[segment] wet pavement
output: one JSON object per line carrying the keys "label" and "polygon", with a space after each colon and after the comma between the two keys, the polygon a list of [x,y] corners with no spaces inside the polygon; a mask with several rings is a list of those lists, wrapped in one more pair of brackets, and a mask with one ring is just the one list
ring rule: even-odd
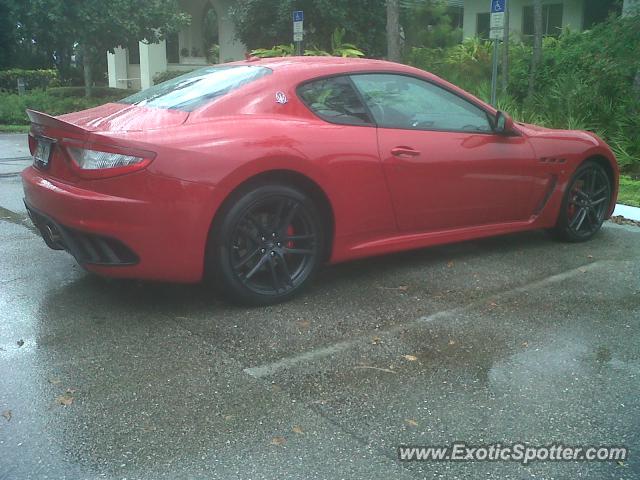
{"label": "wet pavement", "polygon": [[[634,479],[640,477],[640,381],[640,228],[608,224],[592,242],[576,245],[553,242],[544,232],[533,232],[354,262],[325,269],[306,294],[287,304],[249,309],[228,305],[205,285],[179,285],[107,280],[85,273],[66,253],[49,250],[26,222],[17,173],[26,161],[4,159],[0,186],[0,416],[0,479],[44,478],[173,479],[177,478],[288,479],[408,479],[447,478]],[[632,451],[628,461],[619,463],[536,462],[527,466],[506,462],[401,463],[396,460],[397,445],[440,445],[456,441],[580,445],[625,445]]]}

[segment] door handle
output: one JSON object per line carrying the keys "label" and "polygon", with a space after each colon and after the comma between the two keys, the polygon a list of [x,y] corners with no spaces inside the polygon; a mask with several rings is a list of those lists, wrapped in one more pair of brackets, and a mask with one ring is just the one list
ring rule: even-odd
{"label": "door handle", "polygon": [[416,157],[420,155],[420,152],[410,147],[399,146],[391,149],[391,154],[396,157]]}

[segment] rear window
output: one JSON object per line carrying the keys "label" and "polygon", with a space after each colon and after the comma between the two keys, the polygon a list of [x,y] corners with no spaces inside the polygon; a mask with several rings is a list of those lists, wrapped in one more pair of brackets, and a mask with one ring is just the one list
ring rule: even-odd
{"label": "rear window", "polygon": [[271,73],[270,69],[257,66],[216,66],[202,68],[159,84],[123,99],[119,103],[124,103],[166,109],[177,109],[185,111],[191,111],[240,87]]}

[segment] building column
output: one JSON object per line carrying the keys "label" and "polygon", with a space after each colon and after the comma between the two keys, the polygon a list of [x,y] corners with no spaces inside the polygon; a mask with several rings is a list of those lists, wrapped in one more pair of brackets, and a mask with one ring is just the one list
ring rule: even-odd
{"label": "building column", "polygon": [[114,53],[107,52],[108,79],[109,87],[114,88],[127,88],[127,83],[125,79],[128,79],[127,72],[127,53],[125,49],[120,47],[114,48]]}
{"label": "building column", "polygon": [[166,42],[163,40],[158,43],[154,44],[139,42],[140,54],[140,72],[141,88],[145,89],[153,86],[153,77],[158,73],[167,71]]}

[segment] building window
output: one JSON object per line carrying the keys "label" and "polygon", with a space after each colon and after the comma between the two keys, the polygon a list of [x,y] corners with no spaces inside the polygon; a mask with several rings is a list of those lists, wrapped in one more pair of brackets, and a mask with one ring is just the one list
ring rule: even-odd
{"label": "building window", "polygon": [[490,13],[477,13],[476,30],[476,35],[481,38],[485,39],[489,38],[490,28]]}
{"label": "building window", "polygon": [[[563,24],[563,4],[547,4],[549,5],[543,5],[542,17],[543,15],[543,35],[558,36],[562,32]],[[523,35],[534,36],[534,17],[533,6],[525,6],[523,9],[523,27],[522,29]]]}
{"label": "building window", "polygon": [[128,63],[131,65],[140,65],[140,57],[139,42],[135,41],[130,43],[127,48],[128,54]]}
{"label": "building window", "polygon": [[167,62],[176,64],[180,63],[179,54],[179,44],[178,33],[173,33],[166,36],[166,46]]}
{"label": "building window", "polygon": [[449,6],[447,9],[447,14],[450,19],[452,28],[463,28],[463,24],[464,12],[463,7],[453,6]]}

